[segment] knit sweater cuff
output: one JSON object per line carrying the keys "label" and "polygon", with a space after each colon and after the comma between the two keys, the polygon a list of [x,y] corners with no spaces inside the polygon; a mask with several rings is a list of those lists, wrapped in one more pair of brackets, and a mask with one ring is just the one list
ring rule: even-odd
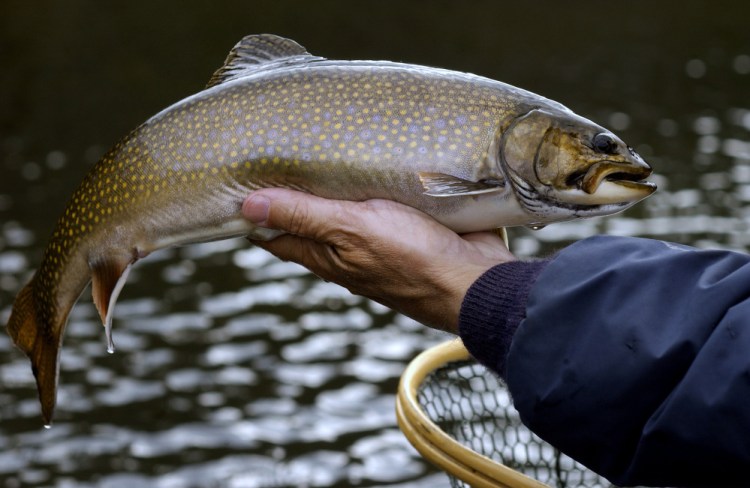
{"label": "knit sweater cuff", "polygon": [[466,348],[477,361],[498,373],[504,380],[506,373],[506,360],[514,334],[526,314],[526,306],[531,289],[537,278],[550,260],[538,261],[514,261],[498,265],[485,272],[469,289],[462,303],[459,318],[459,334]]}

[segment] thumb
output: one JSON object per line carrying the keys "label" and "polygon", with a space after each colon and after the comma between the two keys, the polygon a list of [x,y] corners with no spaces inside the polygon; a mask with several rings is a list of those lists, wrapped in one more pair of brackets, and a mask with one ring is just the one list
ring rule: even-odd
{"label": "thumb", "polygon": [[257,226],[280,230],[290,234],[315,240],[321,242],[325,242],[327,237],[334,228],[340,228],[348,221],[345,217],[346,211],[337,201],[330,200],[297,191],[275,188],[258,190],[250,194],[242,204],[242,215]]}

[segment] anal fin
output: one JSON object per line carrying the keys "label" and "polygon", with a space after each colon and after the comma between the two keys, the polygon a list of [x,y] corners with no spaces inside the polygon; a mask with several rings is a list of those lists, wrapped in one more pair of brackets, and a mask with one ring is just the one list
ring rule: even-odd
{"label": "anal fin", "polygon": [[114,344],[112,338],[112,316],[117,299],[128,277],[130,270],[136,259],[120,259],[109,257],[104,257],[89,264],[92,271],[92,293],[93,301],[98,311],[105,329],[107,344],[107,352],[114,353]]}

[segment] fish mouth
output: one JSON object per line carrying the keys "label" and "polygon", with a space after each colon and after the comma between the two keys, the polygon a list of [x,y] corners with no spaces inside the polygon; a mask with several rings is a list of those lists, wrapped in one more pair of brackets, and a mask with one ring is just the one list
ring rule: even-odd
{"label": "fish mouth", "polygon": [[631,163],[627,163],[612,161],[601,161],[592,165],[584,172],[574,174],[569,181],[571,185],[576,187],[588,194],[593,194],[599,189],[603,182],[613,183],[627,189],[650,194],[656,190],[656,184],[644,180],[652,173],[652,169],[646,165],[634,165]]}

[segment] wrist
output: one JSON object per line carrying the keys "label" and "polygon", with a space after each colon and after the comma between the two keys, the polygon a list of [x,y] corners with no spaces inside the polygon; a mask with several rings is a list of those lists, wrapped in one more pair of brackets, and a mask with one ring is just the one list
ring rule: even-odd
{"label": "wrist", "polygon": [[458,324],[458,331],[466,347],[475,359],[505,377],[506,360],[513,336],[521,322],[525,317],[528,298],[536,279],[549,262],[547,259],[542,261],[513,261],[495,266],[480,276],[469,288],[461,305]]}

